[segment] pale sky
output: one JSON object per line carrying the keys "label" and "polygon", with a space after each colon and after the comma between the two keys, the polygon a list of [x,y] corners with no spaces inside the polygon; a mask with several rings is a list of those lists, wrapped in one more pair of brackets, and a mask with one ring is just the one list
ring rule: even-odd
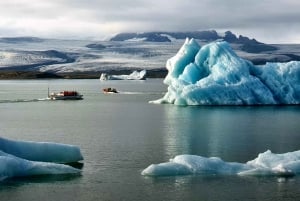
{"label": "pale sky", "polygon": [[0,1],[0,37],[31,36],[53,38],[84,39],[88,38],[101,40],[109,38],[113,35],[122,32],[166,31],[177,31],[216,30],[222,32],[229,30],[238,35],[242,35],[250,37],[266,43],[300,43],[300,0],[179,0],[6,0]]}

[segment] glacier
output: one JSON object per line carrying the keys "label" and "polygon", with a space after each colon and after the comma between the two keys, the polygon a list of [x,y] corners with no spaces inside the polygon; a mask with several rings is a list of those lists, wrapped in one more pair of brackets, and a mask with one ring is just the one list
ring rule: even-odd
{"label": "glacier", "polygon": [[21,141],[8,139],[0,137],[0,181],[8,178],[30,176],[37,175],[60,174],[80,174],[81,170],[72,167],[65,164],[82,161],[83,157],[79,148],[79,147],[72,145],[48,142],[43,142]]}
{"label": "glacier", "polygon": [[157,164],[153,164],[144,169],[141,174],[145,176],[165,176],[188,175],[202,174],[211,175],[228,175],[251,176],[271,176],[288,177],[300,174],[300,151],[289,152],[281,154],[275,154],[269,150],[259,154],[258,157],[253,160],[249,161],[245,163],[231,162],[226,162],[221,159],[217,157],[211,157],[209,158],[200,156],[192,155],[179,155],[172,159],[168,162]]}
{"label": "glacier", "polygon": [[187,39],[175,56],[167,60],[166,66],[168,73],[164,80],[164,84],[168,85],[168,90],[162,98],[149,102],[158,104],[167,103],[178,105],[255,105],[300,104],[300,62],[296,61],[292,61],[285,63],[267,63],[264,65],[253,65],[250,61],[240,58],[233,50],[227,42],[223,41],[218,41],[207,44],[201,47],[194,39]]}

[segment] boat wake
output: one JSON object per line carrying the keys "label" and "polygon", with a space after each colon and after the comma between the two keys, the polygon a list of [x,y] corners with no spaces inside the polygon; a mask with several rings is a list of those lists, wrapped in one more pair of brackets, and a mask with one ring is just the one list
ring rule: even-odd
{"label": "boat wake", "polygon": [[43,98],[39,99],[22,99],[6,100],[0,100],[0,104],[3,103],[16,103],[31,102],[45,101],[49,101],[49,99],[47,98]]}
{"label": "boat wake", "polygon": [[161,95],[167,93],[165,92],[137,92],[123,91],[119,91],[118,94],[122,94],[135,95]]}

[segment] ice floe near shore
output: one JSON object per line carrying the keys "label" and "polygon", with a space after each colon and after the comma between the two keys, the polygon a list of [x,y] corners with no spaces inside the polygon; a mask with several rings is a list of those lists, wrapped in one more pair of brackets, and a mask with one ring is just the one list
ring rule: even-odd
{"label": "ice floe near shore", "polygon": [[223,41],[210,43],[202,47],[194,40],[187,39],[176,55],[168,60],[166,66],[168,70],[168,74],[163,82],[169,86],[168,90],[164,97],[158,100],[152,101],[150,103],[169,103],[179,105],[258,105],[281,104],[300,104],[300,62],[294,61],[286,63],[268,63],[265,65],[254,65],[250,62],[239,57],[232,49],[228,43]]}
{"label": "ice floe near shore", "polygon": [[201,156],[191,155],[181,155],[177,156],[173,159],[168,162],[157,164],[152,164],[142,171],[142,175],[149,176],[165,176],[188,175],[196,174],[217,175],[237,175],[244,176],[248,175],[257,176],[292,176],[300,174],[300,151],[290,152],[282,154],[276,154],[269,151],[259,154],[257,158],[246,163],[226,162],[217,157],[206,158]]}
{"label": "ice floe near shore", "polygon": [[3,138],[0,138],[0,181],[7,178],[16,177],[30,176],[37,175],[60,174],[78,174],[82,171],[67,165],[61,163],[68,163],[77,162],[83,159],[82,155],[80,151],[79,147],[73,145],[45,142],[16,141]]}

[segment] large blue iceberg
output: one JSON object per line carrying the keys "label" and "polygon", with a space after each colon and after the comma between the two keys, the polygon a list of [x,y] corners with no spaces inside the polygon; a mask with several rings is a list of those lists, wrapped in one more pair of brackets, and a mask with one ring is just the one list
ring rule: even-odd
{"label": "large blue iceberg", "polygon": [[8,178],[29,176],[38,175],[61,174],[80,174],[81,170],[72,167],[62,163],[68,163],[77,162],[83,159],[82,155],[80,151],[79,147],[73,145],[45,142],[15,141],[3,138],[0,137],[0,181]]}
{"label": "large blue iceberg", "polygon": [[282,154],[276,154],[269,151],[259,154],[257,158],[246,163],[230,162],[226,162],[217,157],[206,158],[201,156],[191,155],[181,155],[177,156],[173,159],[168,162],[157,164],[152,164],[142,171],[142,175],[149,176],[167,176],[186,175],[197,174],[220,175],[261,176],[274,176],[287,177],[296,175],[300,175],[300,151],[290,152]]}
{"label": "large blue iceberg", "polygon": [[177,105],[257,105],[290,104],[300,104],[300,62],[294,61],[286,63],[268,63],[264,65],[254,65],[249,61],[242,59],[235,53],[227,42],[223,41],[213,42],[202,47],[193,39],[187,39],[176,55],[168,60],[166,65],[168,73],[164,81],[165,84],[169,85],[168,90],[164,97],[158,100],[150,101],[152,103],[169,103]]}

